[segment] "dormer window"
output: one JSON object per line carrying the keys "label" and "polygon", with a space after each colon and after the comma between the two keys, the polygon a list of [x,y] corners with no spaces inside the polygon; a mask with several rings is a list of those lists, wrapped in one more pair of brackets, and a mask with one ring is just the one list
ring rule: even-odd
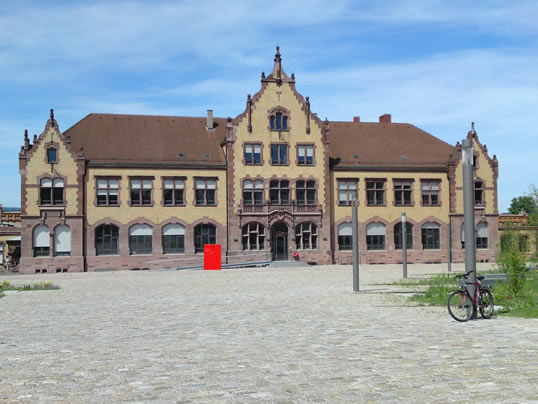
{"label": "dormer window", "polygon": [[284,114],[285,113],[279,111],[275,113],[270,116],[270,126],[271,130],[279,131],[284,130],[282,131],[287,131],[288,129],[288,116]]}
{"label": "dormer window", "polygon": [[54,148],[48,148],[47,151],[47,162],[50,163],[56,163],[57,161],[57,150]]}

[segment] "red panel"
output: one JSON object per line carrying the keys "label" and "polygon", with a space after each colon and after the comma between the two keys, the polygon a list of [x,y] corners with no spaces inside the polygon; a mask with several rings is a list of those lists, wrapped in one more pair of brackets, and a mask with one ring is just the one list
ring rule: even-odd
{"label": "red panel", "polygon": [[221,245],[217,244],[213,245],[205,244],[204,247],[204,270],[221,270]]}

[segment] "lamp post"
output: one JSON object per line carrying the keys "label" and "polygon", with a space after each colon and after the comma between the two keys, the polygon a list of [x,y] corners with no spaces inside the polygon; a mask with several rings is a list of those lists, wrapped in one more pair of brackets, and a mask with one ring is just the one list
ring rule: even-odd
{"label": "lamp post", "polygon": [[401,217],[402,229],[402,243],[403,265],[403,278],[406,279],[407,277],[407,245],[406,224],[406,214],[407,213],[403,212]]}
{"label": "lamp post", "polygon": [[353,262],[353,291],[358,294],[359,291],[359,262],[358,239],[358,205],[357,200],[355,197],[352,202],[352,240]]}
{"label": "lamp post", "polygon": [[[476,251],[474,207],[473,166],[473,146],[471,138],[462,140],[463,151],[462,155],[463,177],[464,211],[464,227],[465,249],[465,272],[470,272],[469,283],[467,289],[471,296],[475,297],[476,287],[474,284],[476,281]],[[476,313],[473,309],[473,319],[476,319]]]}

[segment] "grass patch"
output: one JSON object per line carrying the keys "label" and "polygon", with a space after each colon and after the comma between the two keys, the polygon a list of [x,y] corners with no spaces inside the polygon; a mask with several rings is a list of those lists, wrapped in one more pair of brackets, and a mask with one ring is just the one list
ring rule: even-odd
{"label": "grass patch", "polygon": [[[496,308],[495,314],[517,317],[532,318],[538,318],[538,272],[531,271],[525,274],[526,282],[516,296],[506,283],[500,282],[493,288],[492,292]],[[407,299],[411,301],[426,305],[446,306],[450,293],[458,288],[458,281],[450,274],[441,274],[424,279],[413,281],[400,281],[393,283],[393,285],[415,287],[415,294]],[[486,273],[503,273],[499,271],[489,271]],[[497,308],[502,305],[502,310]],[[481,275],[486,272],[480,272]]]}
{"label": "grass patch", "polygon": [[0,282],[0,297],[3,297],[5,295],[1,292],[8,291],[21,291],[44,290],[53,290],[60,289],[60,287],[56,285],[49,281],[46,281],[33,284],[25,284],[22,286],[13,286],[8,280]]}

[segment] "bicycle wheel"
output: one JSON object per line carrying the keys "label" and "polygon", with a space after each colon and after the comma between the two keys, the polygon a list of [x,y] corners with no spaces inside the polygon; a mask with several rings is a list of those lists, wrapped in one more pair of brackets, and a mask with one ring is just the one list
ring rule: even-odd
{"label": "bicycle wheel", "polygon": [[478,305],[480,314],[483,318],[487,319],[491,318],[494,312],[494,303],[492,295],[490,291],[486,289],[481,289],[479,293],[479,301]]}
{"label": "bicycle wheel", "polygon": [[448,300],[448,309],[449,313],[455,320],[460,322],[464,322],[468,320],[472,317],[473,311],[473,305],[471,300],[465,292],[466,291],[458,290],[453,292],[450,296]]}

